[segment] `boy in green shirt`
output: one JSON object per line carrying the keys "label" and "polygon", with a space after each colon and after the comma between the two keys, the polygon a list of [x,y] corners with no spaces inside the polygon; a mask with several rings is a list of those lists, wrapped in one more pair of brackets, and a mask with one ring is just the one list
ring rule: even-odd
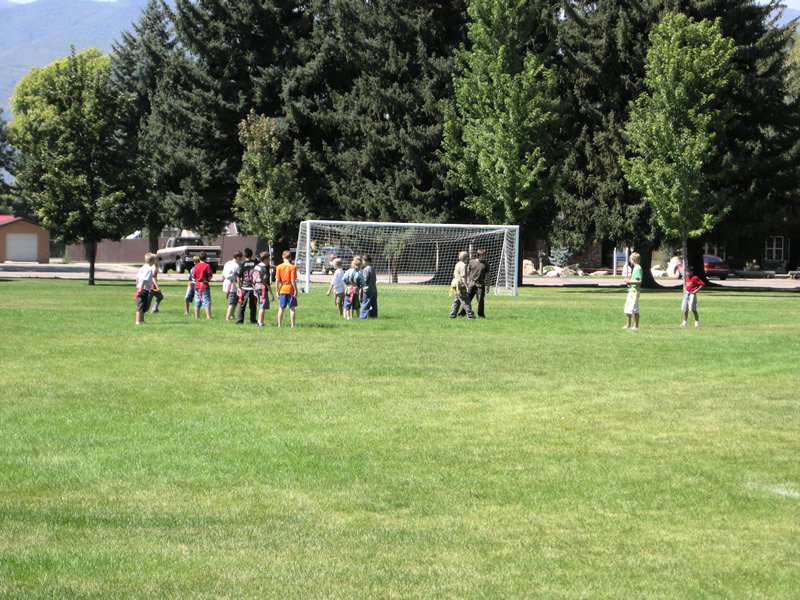
{"label": "boy in green shirt", "polygon": [[[634,251],[629,258],[632,269],[630,277],[623,280],[629,289],[624,309],[626,317],[626,323],[623,329],[629,329],[638,330],[639,320],[639,307],[638,302],[642,278],[642,269],[640,265],[640,254]],[[631,327],[631,317],[633,314],[633,327]]]}

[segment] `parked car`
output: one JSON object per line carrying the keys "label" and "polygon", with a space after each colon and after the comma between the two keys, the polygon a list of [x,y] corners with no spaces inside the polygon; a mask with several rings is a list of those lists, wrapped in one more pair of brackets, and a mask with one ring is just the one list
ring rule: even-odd
{"label": "parked car", "polygon": [[730,270],[728,264],[720,257],[713,255],[703,255],[704,265],[704,269],[707,276],[710,277],[714,276],[724,280],[728,277]]}
{"label": "parked car", "polygon": [[202,238],[196,237],[173,237],[168,239],[167,244],[156,252],[159,259],[158,267],[159,273],[166,273],[171,269],[175,269],[180,274],[191,269],[193,265],[193,256],[205,252],[207,256],[207,262],[210,266],[212,273],[216,273],[221,260],[222,247],[206,245]]}
{"label": "parked car", "polygon": [[341,258],[344,269],[348,268],[354,256],[353,250],[346,246],[325,246],[320,249],[320,251],[311,257],[311,272],[318,271],[326,274],[331,273],[335,270],[331,262],[335,258]]}

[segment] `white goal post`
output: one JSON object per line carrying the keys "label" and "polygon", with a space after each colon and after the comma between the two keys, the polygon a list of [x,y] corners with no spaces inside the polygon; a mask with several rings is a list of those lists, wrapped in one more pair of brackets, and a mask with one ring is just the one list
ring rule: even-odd
{"label": "white goal post", "polygon": [[519,225],[488,225],[366,222],[309,220],[300,224],[295,260],[299,285],[305,293],[309,292],[312,283],[329,284],[333,258],[340,257],[346,271],[354,255],[369,254],[381,289],[426,289],[435,290],[450,285],[454,267],[460,251],[466,250],[472,259],[478,249],[483,249],[490,269],[490,284],[497,295],[517,295],[517,279],[519,255]]}

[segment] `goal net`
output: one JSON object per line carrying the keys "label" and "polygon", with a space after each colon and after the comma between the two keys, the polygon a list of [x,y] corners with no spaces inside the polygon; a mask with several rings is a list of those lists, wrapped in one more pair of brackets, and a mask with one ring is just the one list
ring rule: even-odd
{"label": "goal net", "polygon": [[340,257],[344,269],[348,269],[354,255],[369,254],[379,284],[385,289],[435,289],[450,285],[454,267],[462,250],[468,251],[471,260],[478,249],[483,249],[490,269],[490,284],[497,295],[517,295],[517,274],[519,251],[519,226],[442,224],[357,222],[309,220],[300,224],[295,261],[299,286],[307,293],[313,283],[330,284],[329,274],[334,270],[331,261]]}

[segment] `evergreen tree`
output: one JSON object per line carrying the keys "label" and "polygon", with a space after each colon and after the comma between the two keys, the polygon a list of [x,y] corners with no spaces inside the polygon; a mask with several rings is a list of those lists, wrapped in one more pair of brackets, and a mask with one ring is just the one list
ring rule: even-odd
{"label": "evergreen tree", "polygon": [[280,112],[279,98],[283,76],[295,53],[298,31],[302,31],[307,18],[307,1],[198,0],[176,0],[175,27],[186,55],[173,62],[174,71],[161,89],[162,96],[178,98],[181,105],[177,114],[171,115],[162,109],[159,119],[166,130],[177,127],[183,132],[170,142],[176,157],[182,157],[183,180],[180,194],[174,194],[178,216],[187,225],[209,232],[219,228],[231,218],[243,151],[238,135],[238,126],[252,107],[260,114],[272,116]]}
{"label": "evergreen tree", "polygon": [[626,146],[623,131],[628,119],[629,103],[641,93],[648,33],[660,14],[650,0],[608,0],[603,2],[576,1],[564,4],[564,16],[560,32],[560,48],[565,56],[558,74],[560,92],[566,104],[562,134],[565,144],[562,157],[562,186],[555,195],[557,213],[553,223],[552,239],[558,245],[567,245],[583,250],[593,242],[610,241],[617,246],[635,246],[641,255],[645,285],[654,285],[649,269],[651,250],[660,238],[651,210],[638,193],[629,189],[618,160],[626,155]]}
{"label": "evergreen tree", "polygon": [[[797,184],[798,96],[792,92],[787,53],[791,45],[792,26],[776,27],[772,17],[778,4],[776,0],[762,6],[751,0],[610,0],[603,2],[566,2],[560,44],[565,60],[559,74],[559,87],[568,103],[562,139],[568,140],[563,159],[563,189],[555,195],[559,212],[554,222],[553,239],[582,249],[593,241],[609,240],[618,245],[634,245],[641,254],[645,283],[652,285],[649,267],[650,249],[661,240],[651,208],[625,183],[619,160],[627,154],[622,131],[628,119],[628,104],[641,93],[649,30],[666,12],[681,12],[697,20],[721,18],[722,35],[733,39],[737,50],[732,61],[739,76],[730,93],[735,115],[726,129],[717,133],[716,144],[718,151],[714,163],[706,165],[706,172],[720,174],[713,185],[730,193],[732,209],[716,231],[724,229],[729,240],[757,239],[791,207]],[[691,245],[689,259],[702,277],[702,251],[699,244]]]}
{"label": "evergreen tree", "polygon": [[164,141],[157,135],[153,135],[151,117],[153,110],[153,102],[157,87],[175,44],[170,28],[170,12],[167,6],[157,0],[148,0],[138,22],[133,25],[133,34],[123,30],[120,41],[114,43],[111,64],[110,84],[113,91],[130,96],[129,108],[119,125],[119,133],[125,157],[128,194],[127,209],[131,212],[133,225],[148,232],[150,252],[155,252],[158,247],[158,236],[170,218],[169,209],[165,202],[169,191],[177,188],[178,184],[156,161],[157,146]]}
{"label": "evergreen tree", "polygon": [[218,120],[211,108],[219,98],[219,82],[213,79],[179,48],[170,53],[153,95],[152,110],[147,129],[142,132],[144,145],[152,153],[151,175],[156,187],[165,189],[165,201],[170,223],[180,227],[196,230],[203,236],[216,236],[232,217],[232,201],[228,196],[229,160],[239,163],[234,153],[238,151],[238,145],[230,150],[231,156],[223,158]]}
{"label": "evergreen tree", "polygon": [[58,60],[43,69],[34,69],[17,84],[11,103],[14,119],[11,125],[13,142],[20,152],[16,183],[28,197],[43,226],[64,243],[83,242],[90,265],[89,284],[94,285],[94,269],[97,241],[117,237],[129,226],[123,208],[124,193],[119,178],[121,168],[116,130],[120,117],[125,112],[124,99],[109,90],[108,80],[110,61],[99,50],[89,49]]}
{"label": "evergreen tree", "polygon": [[466,193],[465,204],[481,218],[493,223],[524,223],[534,207],[549,197],[552,150],[554,115],[554,80],[552,64],[555,56],[554,38],[541,35],[556,19],[556,10],[549,1],[531,2],[524,0],[468,0],[470,48],[456,51],[455,86],[455,101],[445,113],[444,159],[453,177]]}
{"label": "evergreen tree", "polygon": [[439,101],[451,94],[450,75],[452,50],[463,37],[463,3],[459,0],[407,1],[321,0],[313,3],[313,31],[298,45],[298,64],[288,73],[282,99],[287,130],[293,141],[292,156],[315,216],[374,220],[437,221],[452,218],[459,197],[447,185],[445,170],[435,155],[442,135]]}

